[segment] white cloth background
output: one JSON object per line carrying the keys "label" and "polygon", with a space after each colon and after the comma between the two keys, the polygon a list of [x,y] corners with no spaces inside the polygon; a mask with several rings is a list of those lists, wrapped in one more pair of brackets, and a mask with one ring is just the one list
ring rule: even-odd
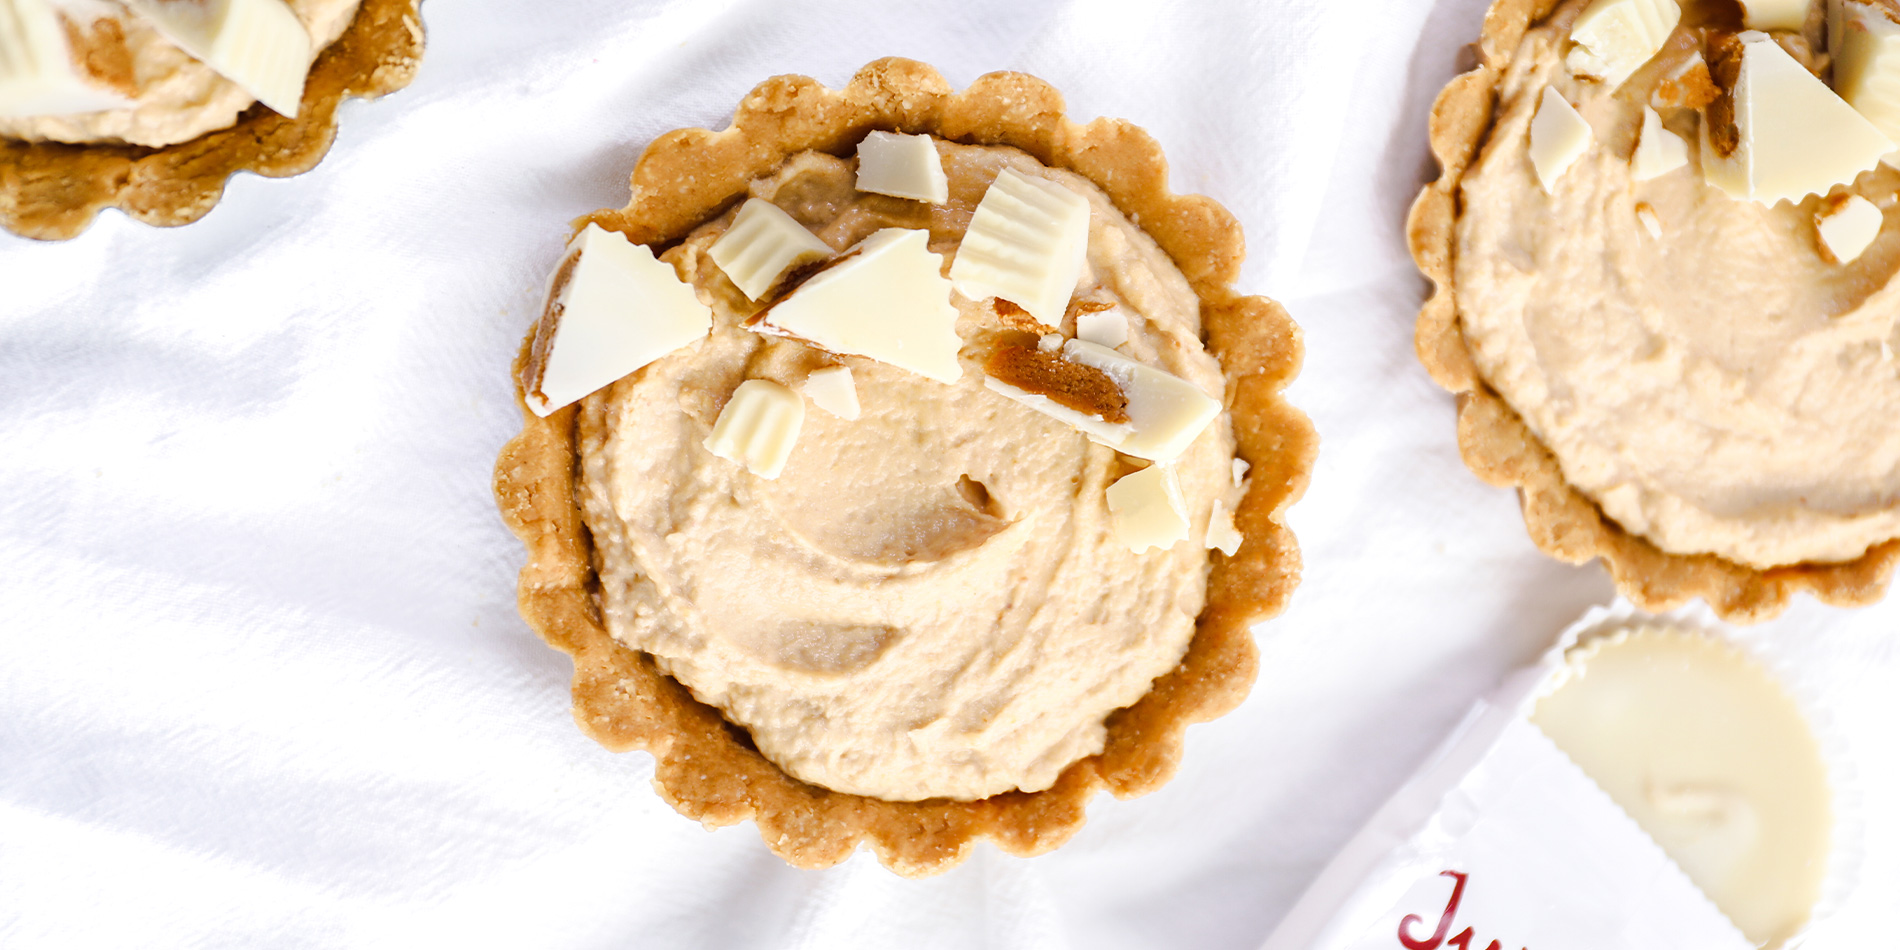
{"label": "white cloth background", "polygon": [[[1613,593],[1600,568],[1559,565],[1531,547],[1510,493],[1483,486],[1456,458],[1451,401],[1412,358],[1412,316],[1424,290],[1400,241],[1403,213],[1427,170],[1425,110],[1479,28],[1483,0],[1238,0],[1152,4],[1037,0],[794,4],[762,0],[428,0],[429,52],[414,86],[381,102],[345,104],[337,146],[317,170],[289,181],[239,177],[209,217],[184,229],[154,230],[109,212],[77,241],[46,245],[0,236],[0,947],[1255,948],[1330,857],[1502,673],[1533,658],[1576,616]],[[670,811],[649,789],[650,758],[599,750],[568,719],[568,659],[539,643],[515,614],[513,584],[523,553],[495,516],[488,485],[494,454],[518,428],[506,372],[573,216],[626,202],[628,170],[643,144],[672,127],[722,125],[744,92],[764,76],[799,71],[839,85],[868,60],[893,53],[932,62],[957,86],[995,68],[1033,71],[1065,91],[1073,116],[1121,115],[1152,131],[1169,153],[1176,189],[1211,194],[1239,216],[1252,247],[1242,286],[1285,301],[1304,328],[1310,355],[1291,398],[1314,417],[1324,442],[1312,489],[1291,515],[1308,567],[1290,611],[1261,631],[1261,677],[1244,707],[1190,733],[1185,765],[1169,787],[1142,800],[1098,799],[1080,836],[1054,854],[1022,861],[985,846],[964,866],[931,881],[898,880],[864,854],[829,872],[794,871],[766,852],[751,824],[709,832]],[[1824,690],[1868,803],[1861,889],[1814,947],[1864,947],[1886,939],[1900,896],[1900,601],[1851,613],[1804,603],[1750,635]]]}

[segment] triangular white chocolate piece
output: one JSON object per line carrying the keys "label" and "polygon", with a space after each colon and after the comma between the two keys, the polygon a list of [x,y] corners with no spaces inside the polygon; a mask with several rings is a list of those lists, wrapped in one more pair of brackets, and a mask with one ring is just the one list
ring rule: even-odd
{"label": "triangular white chocolate piece", "polygon": [[1069,340],[1063,347],[1063,357],[1071,362],[1089,366],[1103,372],[1119,386],[1128,401],[1126,411],[1129,419],[1127,436],[1110,445],[1121,453],[1159,462],[1169,462],[1180,456],[1220,413],[1223,404],[1183,378],[1125,357],[1113,350],[1081,340]]}
{"label": "triangular white chocolate piece", "polygon": [[1632,178],[1639,182],[1651,180],[1686,165],[1688,161],[1688,144],[1679,136],[1664,127],[1659,114],[1652,108],[1645,106],[1643,123],[1637,148],[1632,158]]}
{"label": "triangular white chocolate piece", "polygon": [[837,365],[816,370],[809,374],[802,389],[804,395],[820,408],[834,416],[847,421],[857,420],[862,412],[851,370],[847,366]]}
{"label": "triangular white chocolate piece", "polygon": [[949,384],[961,378],[962,370],[957,356],[962,344],[956,332],[957,310],[949,301],[950,285],[941,275],[941,256],[928,249],[929,231],[884,228],[841,255],[837,263],[804,282],[764,313],[755,330],[800,338],[834,353],[864,356]]}
{"label": "triangular white chocolate piece", "polygon": [[[713,315],[669,264],[657,260],[646,246],[629,242],[624,236],[590,223],[576,236],[550,290],[551,299],[532,349],[545,355],[523,369],[527,405],[539,416],[545,416],[710,333]],[[544,346],[543,334],[552,334]]]}
{"label": "triangular white chocolate piece", "polygon": [[284,0],[126,0],[127,4],[188,53],[256,97],[262,104],[286,117],[296,118],[307,74],[314,58],[311,35]]}
{"label": "triangular white chocolate piece", "polygon": [[1592,128],[1554,87],[1546,86],[1542,92],[1538,108],[1531,123],[1529,155],[1540,184],[1550,194],[1558,180],[1588,149],[1593,139]]}
{"label": "triangular white chocolate piece", "polygon": [[1838,94],[1885,135],[1900,143],[1900,27],[1883,8],[1873,4],[1830,0],[1831,28],[1838,38],[1834,42],[1833,85]]}
{"label": "triangular white chocolate piece", "polygon": [[1783,199],[1798,201],[1810,194],[1824,194],[1837,185],[1849,183],[1895,149],[1897,145],[1764,33],[1740,33],[1742,63],[1732,95],[1739,143],[1727,157],[1716,151],[1706,118],[1702,127],[1702,166],[1705,179],[1733,197],[1751,199],[1768,206]]}
{"label": "triangular white chocolate piece", "polygon": [[1818,235],[1835,259],[1842,264],[1850,264],[1862,256],[1880,232],[1884,223],[1884,216],[1878,206],[1858,195],[1852,195],[1817,217],[1816,226]]}
{"label": "triangular white chocolate piece", "polygon": [[1052,327],[1060,325],[1085,265],[1089,228],[1089,203],[1085,197],[1055,182],[1004,168],[985,193],[958,248],[949,276],[957,291],[973,301],[999,297],[1021,307],[1042,324]]}

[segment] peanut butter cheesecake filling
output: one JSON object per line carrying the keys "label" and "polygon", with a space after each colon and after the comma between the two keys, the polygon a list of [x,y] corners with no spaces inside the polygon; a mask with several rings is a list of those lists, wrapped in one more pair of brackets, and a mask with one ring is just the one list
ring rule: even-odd
{"label": "peanut butter cheesecake filling", "polygon": [[[1008,188],[1033,200],[1086,202],[1080,276],[1072,286],[1023,287],[1022,301],[951,293],[954,363],[896,347],[890,360],[847,355],[770,331],[800,295],[816,295],[827,271],[795,273],[755,301],[716,261],[718,244],[749,204],[704,225],[660,256],[711,307],[712,331],[583,401],[579,426],[582,510],[595,545],[605,626],[747,732],[762,754],[792,776],[830,789],[891,800],[966,799],[1048,788],[1068,764],[1102,750],[1108,714],[1137,700],[1182,659],[1205,601],[1211,541],[1225,543],[1240,490],[1227,415],[1208,415],[1173,445],[1157,447],[1144,433],[1154,401],[1131,388],[1129,361],[1169,374],[1217,409],[1226,385],[1218,362],[1202,348],[1199,301],[1169,257],[1087,180],[1010,149],[930,141],[941,159],[945,200],[935,203],[861,191],[855,160],[802,152],[750,188],[823,242],[802,260],[856,247],[867,257],[897,250],[892,234],[927,240],[932,270],[953,277],[987,251],[963,244],[987,195]],[[723,433],[739,407],[763,420],[790,412],[792,439],[767,449]],[[1185,531],[1141,545],[1142,525],[1152,518],[1185,520]]]}
{"label": "peanut butter cheesecake filling", "polygon": [[[1850,66],[1882,75],[1900,62],[1851,53],[1852,42],[1884,42],[1887,12],[1867,4],[1814,4],[1788,24],[1762,22],[1731,1],[1577,0],[1523,35],[1499,88],[1493,128],[1461,184],[1454,267],[1459,318],[1478,370],[1555,456],[1567,481],[1597,503],[1607,517],[1672,554],[1712,553],[1754,567],[1851,560],[1900,533],[1900,368],[1895,358],[1900,241],[1886,224],[1900,192],[1900,173],[1876,160],[1893,145],[1881,128],[1879,106],[1843,85]],[[1605,15],[1648,25],[1659,47],[1627,55],[1602,27]],[[1822,84],[1831,81],[1864,118]],[[1842,174],[1824,165],[1859,160]]]}

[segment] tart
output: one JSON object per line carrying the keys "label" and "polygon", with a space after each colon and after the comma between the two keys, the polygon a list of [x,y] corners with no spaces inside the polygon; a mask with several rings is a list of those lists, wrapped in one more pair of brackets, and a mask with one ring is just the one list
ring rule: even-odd
{"label": "tart", "polygon": [[[1819,1],[1788,23],[1755,23],[1774,3],[1747,11],[1732,0],[1500,0],[1489,9],[1475,67],[1445,87],[1431,113],[1431,144],[1443,172],[1414,203],[1407,234],[1417,265],[1436,285],[1417,322],[1417,353],[1437,383],[1458,396],[1458,440],[1467,465],[1490,484],[1517,487],[1529,533],[1544,551],[1574,564],[1601,557],[1622,593],[1652,612],[1701,596],[1729,620],[1756,621],[1776,614],[1801,590],[1835,605],[1866,605],[1882,596],[1900,551],[1900,375],[1892,354],[1900,244],[1880,223],[1900,192],[1900,173],[1876,163],[1885,144],[1874,102],[1850,104],[1828,88],[1830,21]],[[1816,142],[1774,131],[1810,120],[1836,123]],[[1614,18],[1650,43],[1632,48],[1603,25]],[[1795,116],[1761,98],[1771,93],[1805,103]],[[1850,207],[1858,237],[1840,237]],[[1885,15],[1853,0],[1851,15]]]}
{"label": "tart", "polygon": [[[334,139],[336,106],[346,95],[372,99],[401,88],[412,80],[424,44],[417,0],[313,0],[225,5],[225,36],[191,20],[190,4],[175,0],[7,0],[9,43],[21,42],[35,28],[22,25],[52,9],[76,68],[57,112],[37,113],[29,106],[0,113],[0,226],[25,237],[58,241],[79,235],[102,207],[118,207],[136,219],[155,226],[177,226],[199,219],[218,202],[228,177],[242,170],[273,178],[305,173],[320,161]],[[204,60],[231,56],[231,72],[286,54],[271,42],[283,39],[285,9],[304,27],[300,36],[291,24],[291,37],[315,55],[298,89],[273,76],[278,112]],[[169,9],[189,31],[179,34],[159,15]],[[250,26],[259,10],[278,33]],[[40,49],[42,61],[61,51]]]}
{"label": "tart", "polygon": [[[1238,223],[1209,198],[1169,194],[1163,155],[1147,134],[1120,120],[1068,121],[1058,92],[1026,74],[992,73],[957,93],[928,65],[885,58],[836,91],[799,75],[769,79],[745,97],[727,130],[676,130],[650,144],[633,169],[631,204],[587,216],[515,367],[525,427],[497,461],[496,492],[503,517],[528,548],[518,599],[528,624],[575,660],[574,717],[608,749],[650,751],[658,793],[683,814],[713,826],[754,819],[768,847],[796,866],[830,866],[866,843],[897,873],[929,875],[959,863],[979,837],[1017,854],[1042,853],[1072,836],[1098,788],[1126,797],[1154,790],[1175,770],[1186,724],[1223,714],[1246,694],[1257,661],[1249,627],[1281,610],[1298,579],[1298,549],[1279,517],[1304,489],[1316,441],[1308,421],[1279,396],[1300,364],[1299,331],[1279,305],[1232,289],[1243,251]],[[589,381],[559,398],[552,377],[592,259],[626,261],[627,280],[652,271],[658,265],[669,321],[642,338],[663,343],[628,376]],[[983,270],[978,236],[1019,235],[997,216],[1026,202],[1046,210],[1014,220],[1052,229],[994,260],[1048,259],[1060,267]],[[849,318],[852,301],[916,297],[852,287],[942,286],[927,304],[878,303],[874,320]],[[726,239],[780,252],[783,264],[755,274]],[[1155,414],[1155,403],[1208,405],[1189,425]],[[872,175],[872,146],[910,172]],[[1007,272],[1025,279],[1006,297],[983,290]]]}

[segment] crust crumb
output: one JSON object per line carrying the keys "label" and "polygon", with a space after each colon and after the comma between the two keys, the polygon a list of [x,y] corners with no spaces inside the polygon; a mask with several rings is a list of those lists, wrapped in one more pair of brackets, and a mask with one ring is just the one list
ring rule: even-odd
{"label": "crust crumb", "polygon": [[1718,155],[1731,156],[1740,145],[1740,135],[1735,113],[1734,91],[1740,77],[1744,45],[1736,35],[1724,33],[1710,37],[1706,56],[1712,80],[1717,90],[1717,96],[1706,105],[1706,120],[1709,124],[1709,138]]}
{"label": "crust crumb", "polygon": [[1127,397],[1113,379],[1098,369],[1062,359],[1058,354],[1045,352],[1035,347],[1004,345],[993,350],[985,365],[985,372],[993,378],[1027,392],[1044,396],[1067,408],[1100,418],[1109,423],[1119,424],[1129,422]]}
{"label": "crust crumb", "polygon": [[100,84],[128,98],[137,96],[138,90],[132,55],[126,43],[120,22],[110,17],[101,17],[93,21],[90,30],[83,28],[62,12],[59,18],[76,64]]}
{"label": "crust crumb", "polygon": [[1654,92],[1653,101],[1658,107],[1700,109],[1715,101],[1722,94],[1712,77],[1706,62],[1698,57],[1676,75],[1663,79]]}

